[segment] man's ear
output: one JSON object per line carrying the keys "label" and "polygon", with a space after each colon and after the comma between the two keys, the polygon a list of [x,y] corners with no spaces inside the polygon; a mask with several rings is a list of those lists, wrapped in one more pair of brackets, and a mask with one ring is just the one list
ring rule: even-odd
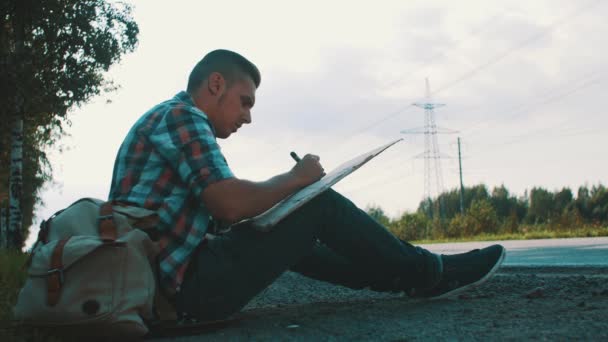
{"label": "man's ear", "polygon": [[210,94],[214,96],[221,96],[223,93],[225,89],[226,82],[224,78],[221,74],[217,72],[214,72],[209,75],[207,84],[208,88]]}

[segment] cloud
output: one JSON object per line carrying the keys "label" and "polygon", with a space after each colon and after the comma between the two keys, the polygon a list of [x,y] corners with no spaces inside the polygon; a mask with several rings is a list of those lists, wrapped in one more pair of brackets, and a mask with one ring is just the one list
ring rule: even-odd
{"label": "cloud", "polygon": [[[74,149],[52,159],[54,166],[64,165],[58,181],[64,183],[62,196],[51,190],[42,195],[50,208],[37,214],[45,218],[77,196],[106,194],[112,162],[125,129],[148,108],[182,90],[191,67],[209,50],[226,47],[243,53],[260,67],[264,76],[253,113],[253,125],[243,127],[236,136],[220,143],[236,175],[258,181],[289,169],[294,164],[287,154],[292,150],[320,154],[328,170],[360,151],[368,150],[400,135],[400,130],[424,125],[424,112],[410,104],[423,98],[425,77],[429,77],[434,100],[448,105],[436,111],[437,125],[461,130],[465,186],[484,182],[490,187],[503,183],[516,195],[535,185],[553,188],[608,181],[604,148],[608,142],[603,130],[608,124],[605,113],[608,67],[606,63],[608,27],[605,2],[541,1],[394,1],[363,2],[343,1],[308,2],[299,5],[278,1],[227,3],[180,2],[178,6],[167,6],[161,2],[137,1],[135,15],[142,31],[139,49],[111,72],[123,88],[113,96],[114,104],[103,106],[94,103],[77,110],[71,132]],[[361,206],[376,202],[393,216],[404,210],[415,210],[423,193],[423,160],[411,158],[424,150],[423,138],[406,137],[407,141],[396,146],[336,186]],[[458,185],[455,159],[443,160],[445,188]],[[456,157],[455,135],[439,137],[441,152]],[[103,139],[106,150],[94,144]],[[78,173],[89,179],[80,183]]]}

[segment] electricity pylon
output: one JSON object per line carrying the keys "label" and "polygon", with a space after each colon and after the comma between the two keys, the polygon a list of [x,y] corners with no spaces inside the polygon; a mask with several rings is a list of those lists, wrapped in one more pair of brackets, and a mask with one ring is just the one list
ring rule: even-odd
{"label": "electricity pylon", "polygon": [[[457,133],[457,131],[440,128],[436,125],[434,110],[438,108],[446,105],[442,103],[433,103],[431,99],[431,93],[428,78],[425,78],[426,83],[425,102],[421,102],[413,103],[413,105],[424,109],[425,113],[425,123],[422,129],[412,129],[400,131],[403,134],[424,134],[424,139],[425,143],[423,152],[415,157],[424,159],[424,199],[430,203],[433,193],[438,197],[444,191],[444,187],[441,163],[441,159],[446,157],[441,155],[438,142],[437,134],[450,134]],[[442,203],[439,203],[439,215],[442,216],[444,211]],[[435,178],[435,183],[433,188],[432,178]],[[429,205],[429,210],[432,210]]]}

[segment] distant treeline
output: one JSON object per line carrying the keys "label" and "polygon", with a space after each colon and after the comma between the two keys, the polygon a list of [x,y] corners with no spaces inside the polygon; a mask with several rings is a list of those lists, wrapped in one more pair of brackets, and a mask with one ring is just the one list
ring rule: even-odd
{"label": "distant treeline", "polygon": [[608,225],[608,191],[604,185],[584,186],[579,187],[575,197],[572,190],[567,188],[552,192],[541,187],[535,187],[520,197],[511,194],[505,186],[496,187],[490,192],[484,184],[464,188],[463,209],[461,213],[460,193],[458,189],[443,193],[438,198],[422,200],[416,212],[406,212],[396,219],[389,218],[379,206],[373,206],[366,209],[369,214],[387,227],[399,237],[405,240],[438,239],[468,237],[484,234],[503,234],[524,233],[529,229],[540,226],[549,231],[562,231],[576,229],[586,226],[602,227]]}

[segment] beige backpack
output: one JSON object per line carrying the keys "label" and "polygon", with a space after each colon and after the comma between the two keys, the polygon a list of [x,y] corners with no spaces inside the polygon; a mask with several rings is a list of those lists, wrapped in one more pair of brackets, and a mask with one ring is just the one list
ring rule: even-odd
{"label": "beige backpack", "polygon": [[[142,229],[151,228],[157,221],[156,213],[142,208],[123,206],[95,199],[86,198],[78,201],[41,224],[41,231],[32,252],[26,283],[20,292],[14,310],[14,318],[26,325],[59,329],[70,334],[122,338],[142,336],[148,332],[147,322],[158,319],[158,314],[155,310],[155,298],[157,306],[161,297],[158,291],[154,265],[158,249],[156,245]],[[168,307],[163,300],[165,314]]]}

